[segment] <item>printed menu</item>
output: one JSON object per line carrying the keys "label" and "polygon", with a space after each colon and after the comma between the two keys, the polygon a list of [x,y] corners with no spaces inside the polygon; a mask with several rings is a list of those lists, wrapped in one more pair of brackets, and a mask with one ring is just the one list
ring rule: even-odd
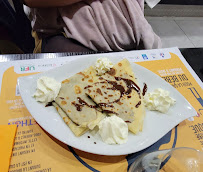
{"label": "printed menu", "polygon": [[121,156],[104,156],[96,155],[84,152],[64,144],[46,132],[33,118],[26,108],[21,98],[19,90],[18,79],[19,77],[31,75],[51,69],[62,65],[66,63],[70,63],[74,60],[78,60],[84,56],[71,56],[54,59],[37,59],[31,60],[13,61],[4,63],[0,63],[0,98],[1,116],[0,125],[6,124],[11,125],[15,124],[18,125],[10,166],[9,172],[35,172],[76,171],[127,171],[129,166],[141,153],[146,152],[163,149],[167,149],[177,147],[191,147],[203,151],[203,84],[191,68],[184,59],[178,48],[169,48],[167,49],[123,52],[119,53],[97,54],[89,56],[96,57],[106,57],[113,56],[125,58],[132,62],[134,62],[150,70],[161,77],[179,91],[191,104],[197,112],[197,116],[186,120],[181,123],[157,142],[148,148],[140,152],[129,155]]}

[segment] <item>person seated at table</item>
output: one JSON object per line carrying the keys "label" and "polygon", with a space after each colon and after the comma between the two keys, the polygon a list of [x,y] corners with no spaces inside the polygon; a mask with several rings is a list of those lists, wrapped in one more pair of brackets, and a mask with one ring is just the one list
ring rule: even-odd
{"label": "person seated at table", "polygon": [[[153,49],[161,47],[161,42],[159,37],[154,32],[144,16],[144,0],[24,0],[24,3],[31,8],[31,22],[33,30],[33,37],[35,37],[36,45],[35,52],[40,52],[42,46],[42,52],[59,52],[82,51],[80,52],[89,51],[119,51],[143,49]],[[41,39],[43,40],[41,45]]]}

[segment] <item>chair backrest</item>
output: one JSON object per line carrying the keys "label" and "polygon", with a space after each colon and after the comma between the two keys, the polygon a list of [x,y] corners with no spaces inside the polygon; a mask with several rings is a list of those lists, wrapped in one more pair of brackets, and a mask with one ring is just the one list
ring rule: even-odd
{"label": "chair backrest", "polygon": [[0,0],[0,25],[2,25],[7,28],[9,33],[13,39],[14,43],[21,49],[26,53],[32,53],[34,48],[34,40],[31,35],[31,32],[32,30],[30,22],[26,16],[23,10],[23,6],[22,2],[18,0],[14,0],[13,2],[15,9],[16,10],[13,9],[8,1],[9,0]]}

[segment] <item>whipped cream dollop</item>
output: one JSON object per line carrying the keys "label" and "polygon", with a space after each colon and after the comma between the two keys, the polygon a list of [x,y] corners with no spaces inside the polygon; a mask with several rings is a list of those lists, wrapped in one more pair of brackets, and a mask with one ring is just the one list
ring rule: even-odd
{"label": "whipped cream dollop", "polygon": [[57,96],[59,92],[61,87],[61,83],[56,81],[55,79],[49,77],[44,76],[40,77],[37,81],[37,86],[36,91],[33,96],[37,101],[44,103],[48,103],[54,101]]}
{"label": "whipped cream dollop", "polygon": [[169,110],[170,106],[174,105],[176,101],[176,100],[171,97],[170,98],[170,94],[169,91],[164,90],[160,88],[156,89],[152,92],[146,94],[144,98],[144,102],[147,109],[151,110],[155,110],[160,112],[165,113]]}
{"label": "whipped cream dollop", "polygon": [[112,62],[107,58],[101,58],[97,60],[95,66],[96,72],[97,70],[98,75],[101,75],[110,70],[110,68],[114,67],[113,66]]}
{"label": "whipped cream dollop", "polygon": [[127,142],[128,138],[128,125],[120,118],[114,115],[113,116],[104,118],[99,124],[99,133],[103,141],[107,144],[123,144]]}

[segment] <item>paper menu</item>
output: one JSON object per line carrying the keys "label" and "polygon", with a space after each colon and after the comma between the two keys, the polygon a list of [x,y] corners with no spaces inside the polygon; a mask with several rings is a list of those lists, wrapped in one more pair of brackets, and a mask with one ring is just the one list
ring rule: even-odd
{"label": "paper menu", "polygon": [[[10,171],[63,171],[83,171],[118,171],[126,171],[129,164],[135,159],[136,154],[129,156],[123,156],[111,157],[95,155],[83,152],[70,147],[58,141],[43,130],[36,122],[29,113],[23,103],[18,90],[17,77],[29,75],[47,70],[61,65],[72,60],[81,58],[84,56],[71,56],[66,58],[32,60],[16,61],[0,64],[0,75],[1,89],[0,100],[1,112],[2,112],[0,124],[18,124],[18,128],[11,162]],[[188,65],[183,63],[181,54],[177,48],[172,48],[170,49],[156,50],[123,52],[119,53],[97,54],[90,56],[97,57],[120,56],[147,68],[160,76],[180,91],[188,100],[192,104],[199,114],[199,117],[195,117],[193,121],[186,120],[157,143],[159,145],[156,148],[152,146],[153,150],[180,146],[184,146],[193,147],[201,150],[203,142],[202,136],[203,134],[203,117],[202,119],[203,109],[202,98],[203,94],[201,86],[202,82],[194,75],[190,74],[194,72],[187,66]],[[186,133],[191,139],[186,137]]]}

